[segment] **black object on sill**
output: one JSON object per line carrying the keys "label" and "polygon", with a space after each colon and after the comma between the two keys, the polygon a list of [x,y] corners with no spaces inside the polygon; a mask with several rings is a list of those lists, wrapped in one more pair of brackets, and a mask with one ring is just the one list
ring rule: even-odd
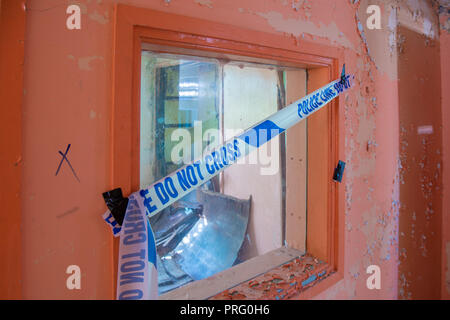
{"label": "black object on sill", "polygon": [[108,208],[116,221],[120,225],[122,225],[126,211],[129,199],[123,197],[121,188],[117,188],[110,191],[103,193],[103,197]]}
{"label": "black object on sill", "polygon": [[338,164],[334,171],[333,180],[337,182],[341,183],[344,171],[345,166],[345,162],[339,160]]}

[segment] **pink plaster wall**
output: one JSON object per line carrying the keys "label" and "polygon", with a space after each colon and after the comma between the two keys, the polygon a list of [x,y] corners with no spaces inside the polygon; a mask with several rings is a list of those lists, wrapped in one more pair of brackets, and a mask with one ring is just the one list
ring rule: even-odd
{"label": "pink plaster wall", "polygon": [[[347,70],[356,75],[356,86],[341,100],[345,105],[340,124],[344,159],[347,163],[343,182],[345,191],[345,244],[344,279],[320,294],[315,298],[397,298],[399,187],[399,137],[398,98],[396,71],[396,45],[389,42],[390,37],[394,39],[397,13],[410,10],[409,6],[399,7],[396,1],[372,1],[382,7],[382,30],[367,30],[365,23],[367,1],[321,0],[308,1],[208,0],[93,0],[77,1],[29,0],[26,36],[24,93],[23,210],[23,292],[24,298],[105,299],[113,298],[112,255],[112,241],[109,230],[100,217],[106,209],[100,194],[110,188],[111,161],[110,156],[111,75],[113,38],[113,5],[117,2],[210,20],[289,37],[301,47],[302,41],[311,40],[340,48],[345,56]],[[79,4],[82,9],[82,30],[70,31],[65,28],[65,9],[69,3]],[[82,271],[82,290],[67,290],[65,268],[71,264],[78,264]],[[365,269],[372,264],[380,265],[382,273],[382,290],[367,290]],[[55,172],[61,157],[57,150],[64,151],[70,142],[71,146],[68,157],[82,182],[75,179],[66,163],[56,178]],[[409,1],[413,7],[417,2],[426,17],[434,12],[422,1]],[[442,47],[448,52],[448,34]],[[448,86],[448,72],[443,73],[444,83]],[[447,111],[444,131],[450,123]],[[438,25],[431,19],[433,28]]]}

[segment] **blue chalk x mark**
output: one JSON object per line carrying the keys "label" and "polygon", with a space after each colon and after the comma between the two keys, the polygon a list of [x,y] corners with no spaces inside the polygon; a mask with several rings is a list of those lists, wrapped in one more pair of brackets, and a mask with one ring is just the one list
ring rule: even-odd
{"label": "blue chalk x mark", "polygon": [[56,172],[55,175],[56,176],[57,176],[59,172],[61,167],[64,160],[66,160],[66,161],[71,169],[76,179],[80,182],[80,180],[76,174],[76,173],[67,157],[67,154],[70,148],[71,144],[68,144],[67,148],[65,152],[65,153],[60,152],[62,151],[58,151],[62,156],[61,162],[60,162]]}

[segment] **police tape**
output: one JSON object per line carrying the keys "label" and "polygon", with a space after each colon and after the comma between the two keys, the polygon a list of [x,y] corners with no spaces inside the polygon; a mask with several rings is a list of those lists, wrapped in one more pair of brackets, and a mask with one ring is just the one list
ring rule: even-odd
{"label": "police tape", "polygon": [[157,255],[154,235],[148,219],[146,219],[145,211],[140,202],[136,200],[136,195],[130,195],[125,215],[122,226],[123,231],[120,235],[117,288],[117,300],[155,300],[158,296],[158,290]]}
{"label": "police tape", "polygon": [[[142,203],[145,208],[147,217],[153,216],[176,201],[180,199],[236,162],[278,135],[322,108],[352,86],[351,75],[345,75],[340,79],[333,81],[301,99],[278,111],[247,130],[243,133],[229,140],[190,164],[186,165],[154,183],[148,187],[134,193],[136,200]],[[111,227],[115,236],[119,234],[121,229],[109,211],[104,214],[103,218]]]}
{"label": "police tape", "polygon": [[158,284],[156,267],[156,249],[154,236],[149,221],[146,217],[151,217],[192,191],[267,142],[320,109],[352,86],[349,75],[343,74],[341,78],[332,82],[301,99],[280,110],[259,123],[214,149],[190,164],[186,165],[154,183],[149,187],[133,193],[129,196],[129,200],[122,225],[117,222],[108,210],[102,217],[112,229],[114,236],[120,236],[119,259],[117,287],[117,299],[158,299]]}

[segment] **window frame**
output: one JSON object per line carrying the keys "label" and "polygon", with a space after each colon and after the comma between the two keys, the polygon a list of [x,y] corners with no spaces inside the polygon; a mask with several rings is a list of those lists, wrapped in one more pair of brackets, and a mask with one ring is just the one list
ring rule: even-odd
{"label": "window frame", "polygon": [[[125,196],[139,189],[140,88],[141,52],[144,45],[151,44],[170,47],[173,54],[178,50],[200,50],[212,57],[229,58],[235,56],[245,56],[252,62],[273,62],[308,69],[307,85],[310,92],[339,77],[339,67],[344,59],[342,50],[312,42],[303,42],[301,47],[297,46],[293,40],[286,36],[245,29],[215,22],[120,4],[116,4],[114,18],[114,39],[112,77],[111,158],[111,188],[121,187]],[[300,290],[295,294],[300,298],[309,298],[343,278],[343,236],[344,216],[338,212],[343,212],[344,198],[344,189],[332,180],[333,171],[338,161],[340,151],[344,147],[343,135],[339,135],[339,109],[341,108],[338,97],[329,106],[310,117],[308,127],[315,126],[320,129],[326,126],[326,130],[320,130],[314,135],[308,134],[308,145],[318,146],[311,154],[308,149],[308,163],[312,163],[309,158],[314,159],[315,167],[311,172],[308,164],[307,241],[307,252],[326,262],[325,266],[327,277],[306,291]],[[115,238],[113,249],[113,271],[112,280],[114,284],[113,297],[116,289],[118,250],[118,240]],[[282,272],[282,267],[276,267],[270,272]],[[313,200],[321,206],[310,207]]]}

